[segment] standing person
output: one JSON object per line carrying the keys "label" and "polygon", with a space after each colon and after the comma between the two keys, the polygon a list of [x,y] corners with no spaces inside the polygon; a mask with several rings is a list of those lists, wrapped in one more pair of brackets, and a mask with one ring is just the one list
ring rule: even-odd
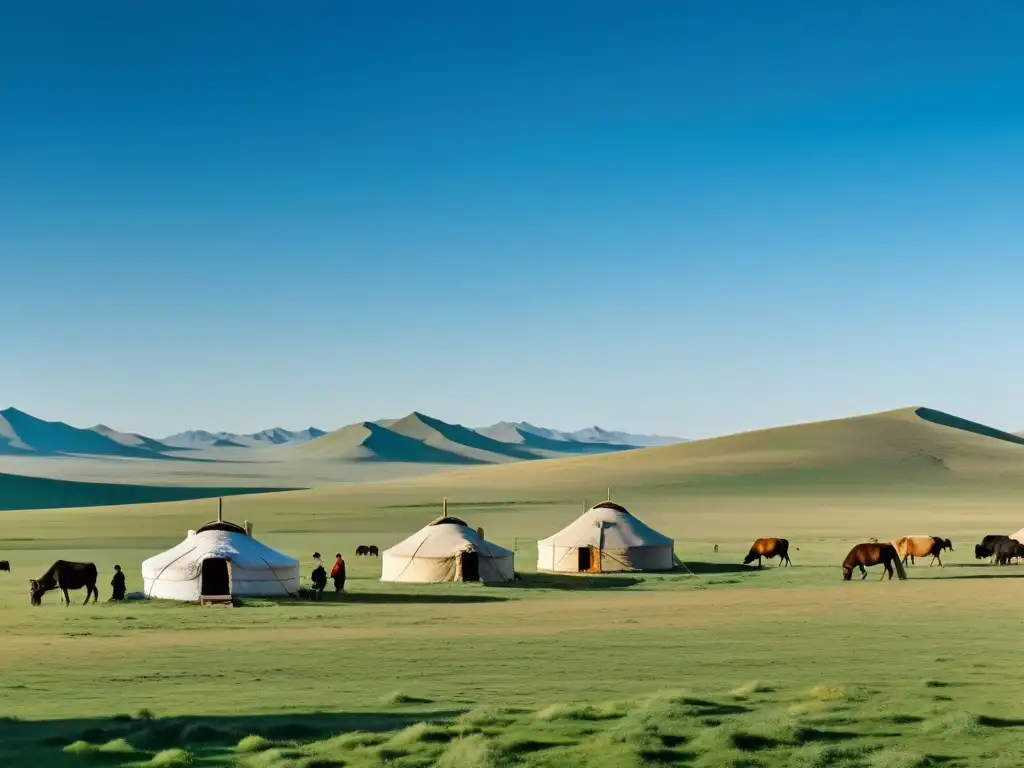
{"label": "standing person", "polygon": [[330,574],[334,582],[336,592],[343,592],[346,577],[346,565],[341,553],[337,553],[335,563]]}
{"label": "standing person", "polygon": [[327,573],[325,569],[319,552],[315,552],[313,556],[317,564],[311,575],[311,580],[314,592],[314,599],[318,600],[322,599],[322,594],[326,586],[327,580]]}
{"label": "standing person", "polygon": [[111,582],[112,590],[112,595],[111,600],[118,601],[125,599],[126,589],[126,585],[125,576],[122,571],[120,565],[114,565],[114,575]]}

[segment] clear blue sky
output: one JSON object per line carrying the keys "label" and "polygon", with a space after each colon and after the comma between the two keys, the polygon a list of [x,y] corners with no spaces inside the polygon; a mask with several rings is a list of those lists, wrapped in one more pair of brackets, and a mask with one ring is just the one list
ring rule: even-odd
{"label": "clear blue sky", "polygon": [[694,437],[921,403],[1007,428],[1024,428],[1024,304],[1024,5],[1019,3],[731,2],[281,2],[54,2],[6,7],[0,44],[0,400],[43,417],[161,434],[192,427],[249,431],[274,425],[330,427],[417,410],[471,425],[518,418],[564,429],[592,424]]}

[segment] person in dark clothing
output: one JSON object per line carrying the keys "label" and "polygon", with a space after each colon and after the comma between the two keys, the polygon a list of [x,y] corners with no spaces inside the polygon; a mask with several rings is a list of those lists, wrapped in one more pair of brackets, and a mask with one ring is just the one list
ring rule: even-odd
{"label": "person in dark clothing", "polygon": [[315,552],[313,556],[317,564],[316,568],[312,571],[311,580],[314,592],[314,598],[320,600],[327,583],[327,573],[325,569],[319,552]]}
{"label": "person in dark clothing", "polygon": [[113,567],[115,572],[111,582],[112,590],[112,595],[111,600],[118,601],[125,599],[126,591],[126,585],[125,576],[118,564]]}
{"label": "person in dark clothing", "polygon": [[343,592],[346,576],[346,566],[343,558],[341,554],[337,553],[335,563],[330,574],[333,580],[336,592]]}

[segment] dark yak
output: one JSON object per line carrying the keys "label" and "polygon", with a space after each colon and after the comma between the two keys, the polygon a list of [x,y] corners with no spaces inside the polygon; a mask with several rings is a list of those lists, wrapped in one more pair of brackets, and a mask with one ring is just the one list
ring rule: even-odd
{"label": "dark yak", "polygon": [[1017,541],[1009,538],[1005,540],[997,542],[993,549],[993,553],[996,564],[1003,565],[1009,565],[1011,560],[1017,558],[1024,558],[1024,545]]}
{"label": "dark yak", "polygon": [[6,572],[10,572],[10,566],[8,561],[4,560],[0,560],[0,571]]}
{"label": "dark yak", "polygon": [[1003,535],[986,535],[980,544],[975,545],[975,555],[976,559],[982,559],[991,558],[994,554],[996,545],[1000,542],[1010,540],[1009,536]]}
{"label": "dark yak", "polygon": [[373,556],[379,556],[379,551],[378,547],[374,545],[370,545],[368,548],[368,555]]}
{"label": "dark yak", "polygon": [[862,573],[862,580],[866,578],[867,572],[865,567],[880,564],[884,566],[885,570],[880,578],[884,580],[887,574],[891,581],[894,567],[900,580],[904,580],[907,578],[900,555],[894,546],[890,543],[869,543],[856,544],[848,554],[843,563],[843,580],[851,580],[853,570],[859,567]]}
{"label": "dark yak", "polygon": [[354,553],[358,556],[364,556],[369,554],[369,547],[365,545],[358,545]]}
{"label": "dark yak", "polygon": [[762,567],[762,558],[772,559],[778,555],[780,567],[784,564],[788,567],[791,563],[788,553],[789,543],[788,539],[769,537],[771,538],[758,538],[753,544],[743,561],[744,566],[756,560],[758,561],[758,567]]}
{"label": "dark yak", "polygon": [[70,606],[69,589],[79,589],[83,587],[87,588],[87,595],[83,605],[88,603],[91,595],[94,603],[98,601],[98,591],[97,586],[98,572],[96,566],[92,563],[81,563],[58,560],[37,580],[30,580],[30,599],[33,606],[41,605],[43,595],[49,590],[60,589],[63,595],[63,603]]}

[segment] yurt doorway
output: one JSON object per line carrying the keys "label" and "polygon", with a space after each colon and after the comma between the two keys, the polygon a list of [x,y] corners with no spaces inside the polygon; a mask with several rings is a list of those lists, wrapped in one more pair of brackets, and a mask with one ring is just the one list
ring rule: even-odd
{"label": "yurt doorway", "polygon": [[599,570],[599,565],[600,561],[598,551],[594,547],[589,546],[578,548],[578,572],[595,572]]}
{"label": "yurt doorway", "polygon": [[231,590],[230,570],[228,560],[221,558],[210,558],[202,562],[200,593],[203,600],[211,598],[230,598]]}
{"label": "yurt doorway", "polygon": [[474,552],[463,552],[459,554],[460,562],[461,580],[464,582],[475,582],[480,580],[479,559],[478,553]]}

